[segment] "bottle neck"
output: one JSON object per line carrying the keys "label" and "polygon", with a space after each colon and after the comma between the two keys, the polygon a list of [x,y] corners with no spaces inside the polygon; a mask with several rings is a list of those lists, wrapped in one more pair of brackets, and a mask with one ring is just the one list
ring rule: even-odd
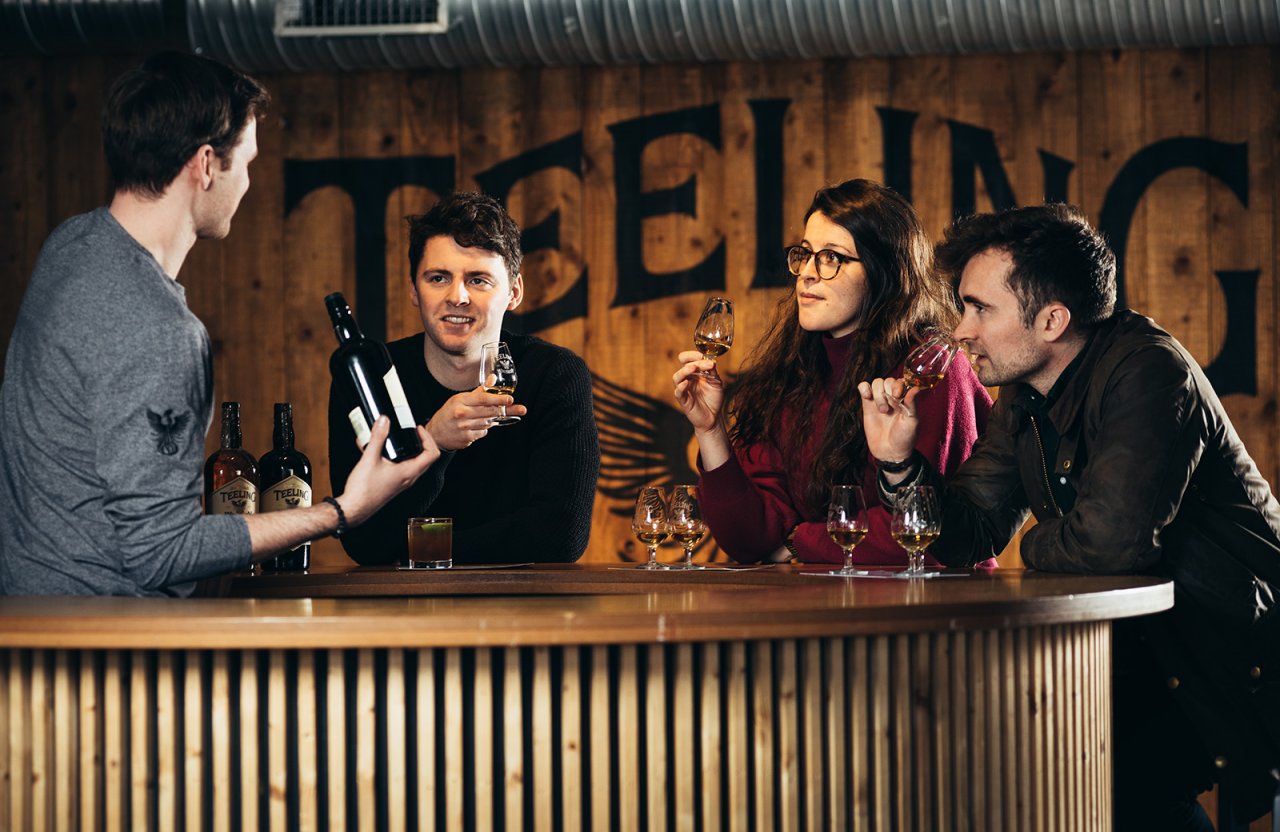
{"label": "bottle neck", "polygon": [[350,341],[363,339],[363,335],[352,314],[348,310],[333,315],[332,320],[335,333],[340,344],[344,344]]}
{"label": "bottle neck", "polygon": [[273,445],[276,450],[293,450],[294,444],[294,431],[291,411],[277,411],[273,434]]}
{"label": "bottle neck", "polygon": [[224,411],[221,426],[221,448],[226,449],[237,449],[241,447],[242,439],[239,414],[235,412]]}

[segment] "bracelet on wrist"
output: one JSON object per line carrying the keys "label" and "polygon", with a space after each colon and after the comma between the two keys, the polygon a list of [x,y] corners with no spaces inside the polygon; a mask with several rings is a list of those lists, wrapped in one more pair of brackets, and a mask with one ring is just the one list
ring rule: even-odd
{"label": "bracelet on wrist", "polygon": [[890,474],[897,474],[906,472],[912,469],[918,463],[918,452],[913,451],[908,457],[900,461],[888,461],[877,459],[875,460],[876,464],[880,471]]}
{"label": "bracelet on wrist", "polygon": [[323,502],[332,505],[337,513],[338,520],[336,529],[331,534],[336,538],[341,538],[347,530],[347,525],[345,515],[341,506],[334,497],[330,496],[323,497]]}
{"label": "bracelet on wrist", "polygon": [[892,508],[898,490],[902,488],[922,484],[925,480],[925,467],[922,457],[919,463],[896,483],[890,483],[883,469],[878,472],[876,476],[877,485],[882,504],[887,508]]}

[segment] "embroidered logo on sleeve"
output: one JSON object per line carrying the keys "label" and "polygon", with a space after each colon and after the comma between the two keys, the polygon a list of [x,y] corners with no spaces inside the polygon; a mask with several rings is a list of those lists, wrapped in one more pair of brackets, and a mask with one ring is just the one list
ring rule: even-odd
{"label": "embroidered logo on sleeve", "polygon": [[166,455],[176,455],[179,450],[177,439],[184,430],[190,419],[190,413],[183,413],[175,415],[172,409],[166,409],[163,415],[157,413],[148,408],[147,414],[156,443],[156,448],[159,453]]}

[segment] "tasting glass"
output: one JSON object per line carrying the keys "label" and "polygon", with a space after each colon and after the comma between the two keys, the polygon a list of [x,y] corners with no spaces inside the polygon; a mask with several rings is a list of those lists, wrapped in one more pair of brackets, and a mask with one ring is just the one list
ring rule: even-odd
{"label": "tasting glass", "polygon": [[961,348],[960,343],[947,333],[939,330],[929,330],[924,337],[911,351],[904,363],[902,377],[908,388],[915,387],[925,391],[933,389],[944,377],[950,365]]}
{"label": "tasting glass", "polygon": [[[713,361],[728,350],[733,343],[734,320],[733,305],[730,300],[719,297],[712,297],[706,303],[694,331],[694,345],[704,358]],[[696,371],[692,374],[712,378],[712,373],[705,371]]]}
{"label": "tasting glass", "polygon": [[[486,392],[510,395],[514,396],[517,380],[515,363],[505,342],[495,342],[482,345],[482,359],[480,373],[480,383]],[[500,414],[489,420],[489,426],[502,426],[520,422],[520,416],[508,415],[504,406],[500,406]]]}
{"label": "tasting glass", "polygon": [[844,553],[844,564],[842,568],[830,571],[830,575],[846,577],[866,576],[868,572],[853,567],[853,550],[868,534],[868,525],[864,494],[860,486],[850,485],[835,485],[832,489],[828,506],[827,523],[828,534]]}
{"label": "tasting glass", "polygon": [[668,567],[674,570],[699,570],[707,568],[692,561],[693,550],[706,534],[707,529],[701,512],[696,485],[675,485],[672,491],[669,503],[668,519],[672,537],[685,548],[685,558],[681,563]]}
{"label": "tasting glass", "polygon": [[632,521],[632,530],[638,540],[648,548],[648,561],[635,568],[647,570],[660,570],[668,568],[657,561],[657,546],[671,534],[668,522],[667,499],[662,488],[657,486],[646,486],[641,488],[637,498]]}
{"label": "tasting glass", "polygon": [[935,490],[929,486],[905,486],[896,490],[890,529],[892,537],[908,552],[908,566],[903,574],[909,577],[931,577],[939,573],[926,571],[924,566],[925,550],[941,533],[941,510]]}

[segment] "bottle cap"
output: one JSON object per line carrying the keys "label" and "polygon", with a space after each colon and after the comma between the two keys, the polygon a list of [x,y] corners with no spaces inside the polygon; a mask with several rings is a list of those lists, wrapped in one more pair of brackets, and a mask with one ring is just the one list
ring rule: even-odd
{"label": "bottle cap", "polygon": [[337,292],[329,294],[325,298],[325,303],[327,308],[331,314],[345,312],[349,312],[349,306],[344,296],[341,292]]}

